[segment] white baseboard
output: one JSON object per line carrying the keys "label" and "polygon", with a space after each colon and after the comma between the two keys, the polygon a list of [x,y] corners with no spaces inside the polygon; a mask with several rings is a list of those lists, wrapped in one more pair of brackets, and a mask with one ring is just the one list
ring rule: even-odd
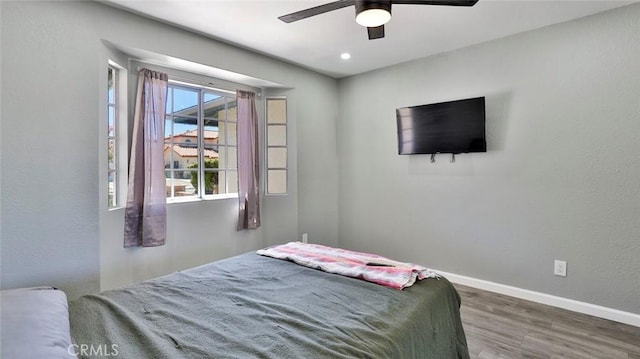
{"label": "white baseboard", "polygon": [[444,276],[451,282],[493,292],[535,302],[581,313],[614,321],[638,327],[640,327],[640,315],[615,309],[547,294],[519,288],[474,278],[441,271],[433,269],[438,273]]}

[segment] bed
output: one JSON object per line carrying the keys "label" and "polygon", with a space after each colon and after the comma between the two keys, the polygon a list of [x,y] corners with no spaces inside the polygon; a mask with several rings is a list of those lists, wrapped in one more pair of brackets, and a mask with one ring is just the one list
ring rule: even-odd
{"label": "bed", "polygon": [[445,278],[423,280],[401,291],[361,280],[327,273],[282,260],[247,253],[241,255],[132,285],[123,288],[85,296],[69,303],[71,336],[77,348],[94,348],[94,353],[76,351],[79,357],[105,357],[134,358],[296,358],[438,358],[469,358],[468,350],[459,314],[460,296]]}

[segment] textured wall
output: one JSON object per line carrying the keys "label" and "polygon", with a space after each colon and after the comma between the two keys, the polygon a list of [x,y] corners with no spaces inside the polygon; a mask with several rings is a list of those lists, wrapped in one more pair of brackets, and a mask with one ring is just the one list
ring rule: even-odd
{"label": "textured wall", "polygon": [[[70,297],[144,279],[272,244],[295,240],[303,230],[317,241],[330,244],[337,242],[337,163],[335,156],[336,80],[319,74],[94,2],[19,2],[1,1],[2,71],[1,253],[3,288],[33,285],[54,285],[65,289]],[[237,201],[226,200],[168,205],[168,245],[156,248],[122,249],[122,210],[106,211],[104,173],[105,163],[100,116],[106,111],[99,99],[105,88],[106,49],[102,39],[126,48],[137,48],[287,85],[294,89],[284,92],[290,99],[290,192],[288,196],[268,197],[263,200],[263,226],[257,231],[235,232]],[[310,139],[321,135],[329,149],[324,156],[317,156],[317,140],[298,143],[297,138]],[[316,216],[334,214],[327,226],[312,225]],[[323,191],[317,191],[316,178],[321,178]],[[317,112],[316,104],[333,104]],[[327,168],[335,175],[325,176]]]}
{"label": "textured wall", "polygon": [[[340,163],[340,245],[350,248],[375,251],[454,273],[632,312],[640,312],[640,106],[640,4],[589,17],[340,80],[341,115],[337,126]],[[436,164],[430,164],[427,156],[397,156],[395,108],[486,95],[488,153],[459,155],[454,165],[446,155],[438,155]],[[568,277],[553,276],[553,259],[568,261]]]}

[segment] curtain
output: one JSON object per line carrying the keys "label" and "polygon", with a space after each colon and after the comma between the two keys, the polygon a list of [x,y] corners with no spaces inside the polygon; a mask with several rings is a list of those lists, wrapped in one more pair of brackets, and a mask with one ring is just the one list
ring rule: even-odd
{"label": "curtain", "polygon": [[237,148],[238,174],[239,188],[238,192],[239,202],[239,217],[237,229],[238,231],[246,229],[257,229],[260,225],[259,182],[258,132],[258,121],[255,103],[255,94],[252,92],[237,90]]}
{"label": "curtain", "polygon": [[163,151],[164,147],[164,120],[168,80],[168,75],[146,69],[142,69],[139,73],[138,85],[136,100],[130,161],[127,200],[125,215],[124,247],[139,246],[147,247],[164,245],[166,237],[166,198]]}

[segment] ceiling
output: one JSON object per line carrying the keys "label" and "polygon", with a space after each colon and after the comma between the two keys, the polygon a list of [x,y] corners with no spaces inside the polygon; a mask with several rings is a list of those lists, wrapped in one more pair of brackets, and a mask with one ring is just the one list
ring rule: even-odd
{"label": "ceiling", "polygon": [[[336,78],[344,77],[483,42],[521,32],[589,15],[634,3],[639,1],[591,0],[587,1],[569,0],[551,1],[501,0],[480,0],[474,7],[394,5],[392,9],[392,20],[385,25],[386,37],[368,41],[366,29],[355,22],[355,10],[352,6],[288,24],[278,20],[278,16],[326,3],[331,1],[302,0],[104,0],[105,3],[209,36],[213,38],[293,63]],[[340,55],[345,52],[352,54],[350,60],[342,60]]]}

